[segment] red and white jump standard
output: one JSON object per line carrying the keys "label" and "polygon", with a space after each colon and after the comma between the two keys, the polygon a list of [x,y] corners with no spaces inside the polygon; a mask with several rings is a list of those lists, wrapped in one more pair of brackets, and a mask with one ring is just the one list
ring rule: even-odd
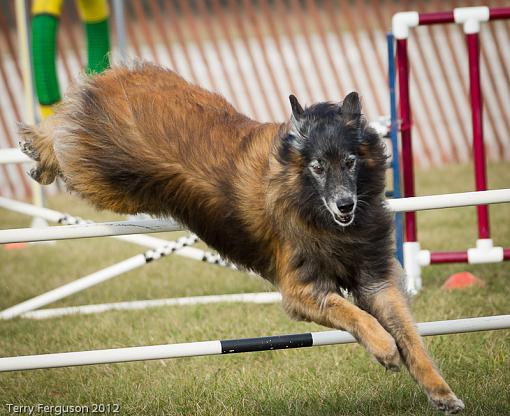
{"label": "red and white jump standard", "polygon": [[[479,49],[479,39],[480,23],[492,20],[510,18],[510,8],[464,7],[449,11],[424,13],[412,12],[402,12],[394,15],[392,21],[392,30],[397,43],[396,48],[399,94],[399,106],[401,123],[403,194],[406,198],[415,196],[412,145],[412,115],[409,94],[409,64],[407,50],[407,41],[410,28],[420,25],[427,25],[453,23],[462,24],[466,39],[469,65],[469,77],[473,140],[473,155],[476,191],[486,191],[487,187],[483,126],[482,94],[480,80]],[[474,264],[496,262],[510,260],[510,248],[494,247],[490,234],[488,205],[476,206],[478,222],[478,239],[475,247],[464,251],[442,252],[432,252],[428,250],[421,250],[417,235],[416,212],[405,213],[404,266],[407,275],[409,291],[416,293],[421,287],[421,266],[442,263],[465,262]]]}

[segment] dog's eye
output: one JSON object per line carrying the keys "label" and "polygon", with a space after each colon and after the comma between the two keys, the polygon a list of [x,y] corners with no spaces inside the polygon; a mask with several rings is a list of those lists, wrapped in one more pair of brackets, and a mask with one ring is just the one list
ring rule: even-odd
{"label": "dog's eye", "polygon": [[324,164],[322,160],[318,159],[319,160],[314,160],[311,165],[311,167],[314,173],[318,175],[322,175],[323,174],[325,170],[324,168]]}
{"label": "dog's eye", "polygon": [[346,159],[345,166],[346,164],[346,168],[351,169],[353,168],[356,161],[356,156],[352,155],[351,155]]}

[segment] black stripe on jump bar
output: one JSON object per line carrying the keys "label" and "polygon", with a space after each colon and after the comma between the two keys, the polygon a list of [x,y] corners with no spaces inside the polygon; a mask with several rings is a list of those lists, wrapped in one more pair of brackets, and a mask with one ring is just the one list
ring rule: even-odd
{"label": "black stripe on jump bar", "polygon": [[261,351],[293,348],[310,347],[313,345],[313,341],[311,333],[302,333],[304,334],[287,335],[267,337],[226,340],[221,340],[222,354],[237,353]]}

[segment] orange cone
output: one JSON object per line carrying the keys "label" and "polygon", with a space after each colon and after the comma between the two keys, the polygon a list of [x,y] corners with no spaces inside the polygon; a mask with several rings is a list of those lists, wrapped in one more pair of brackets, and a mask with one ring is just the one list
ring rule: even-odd
{"label": "orange cone", "polygon": [[484,287],[486,283],[471,273],[467,272],[461,272],[452,275],[448,277],[448,278],[443,285],[442,288],[448,290],[460,289],[475,286]]}
{"label": "orange cone", "polygon": [[28,244],[23,242],[21,243],[14,243],[4,244],[4,249],[7,250],[13,250],[22,249],[26,248]]}

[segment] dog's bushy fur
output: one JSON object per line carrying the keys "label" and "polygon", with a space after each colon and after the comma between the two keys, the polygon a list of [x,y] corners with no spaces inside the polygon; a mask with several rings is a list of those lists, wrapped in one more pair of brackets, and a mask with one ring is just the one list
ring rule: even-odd
{"label": "dog's bushy fur", "polygon": [[[392,218],[384,206],[384,184],[386,160],[383,143],[363,118],[357,93],[349,94],[342,104],[320,102],[305,109],[291,96],[292,116],[288,122],[280,124],[256,122],[239,113],[222,97],[190,84],[171,71],[150,64],[141,64],[132,68],[120,67],[81,81],[70,90],[54,115],[38,126],[21,126],[22,149],[40,163],[30,175],[45,185],[60,176],[69,188],[99,208],[130,214],[141,212],[176,218],[226,258],[245,268],[252,270],[274,283],[282,293],[284,307],[291,316],[350,331],[387,369],[397,370],[402,358],[413,376],[423,387],[436,407],[451,412],[460,411],[463,407],[433,365],[416,333],[400,286],[402,270],[392,257]],[[353,295],[357,306],[342,297],[340,289],[348,289]]]}

